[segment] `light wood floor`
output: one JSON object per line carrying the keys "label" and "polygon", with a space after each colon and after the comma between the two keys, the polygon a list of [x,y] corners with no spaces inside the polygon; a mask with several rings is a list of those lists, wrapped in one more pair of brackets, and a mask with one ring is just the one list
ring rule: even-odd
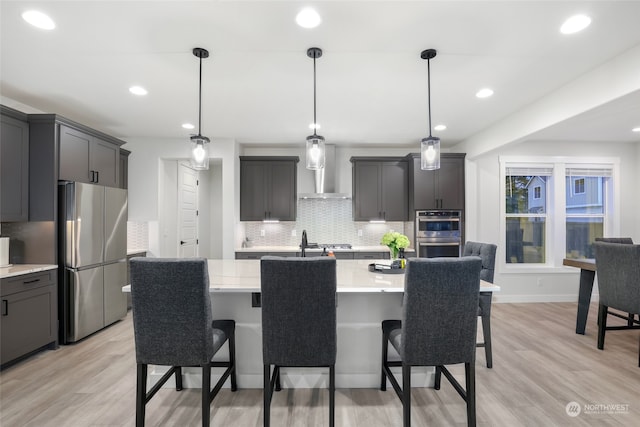
{"label": "light wood floor", "polygon": [[[596,305],[592,304],[586,335],[575,335],[576,303],[546,303],[542,304],[494,304],[492,318],[494,349],[494,369],[486,369],[483,349],[478,349],[477,374],[478,425],[487,426],[640,426],[640,369],[638,365],[638,345],[640,331],[608,331],[604,352],[596,349]],[[130,314],[126,319],[80,343],[41,353],[0,373],[1,427],[26,426],[134,426],[135,364]],[[401,405],[390,386],[387,392],[371,389],[338,389],[336,399],[336,425],[348,427],[378,427],[401,426]],[[277,392],[272,407],[272,426],[328,426],[327,390],[297,389]],[[437,426],[466,425],[465,405],[444,378],[442,390],[414,389],[413,398],[413,426]],[[199,390],[182,390],[162,389],[147,406],[147,426],[196,426],[200,424]],[[234,393],[224,389],[212,405],[212,426],[234,426],[245,427],[262,425],[262,390],[244,389]],[[577,416],[569,417],[565,410],[567,403],[576,401],[584,411]],[[602,405],[622,404],[620,413],[611,413]],[[463,370],[454,366],[456,376],[463,376]],[[584,413],[585,405],[590,405],[591,413]]]}

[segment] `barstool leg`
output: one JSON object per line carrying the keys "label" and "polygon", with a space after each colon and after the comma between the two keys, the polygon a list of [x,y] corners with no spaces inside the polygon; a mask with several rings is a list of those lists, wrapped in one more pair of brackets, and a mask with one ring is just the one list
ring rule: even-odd
{"label": "barstool leg", "polygon": [[481,317],[483,332],[484,343],[486,360],[487,368],[492,368],[492,353],[491,332],[490,319],[490,315],[483,315]]}
{"label": "barstool leg", "polygon": [[411,427],[411,366],[403,363],[402,365],[402,369],[403,387],[402,385],[403,393],[403,427]]}
{"label": "barstool leg", "polygon": [[263,398],[264,402],[263,415],[263,427],[270,427],[270,413],[271,391],[271,386],[270,382],[271,378],[271,366],[265,363],[263,373]]}
{"label": "barstool leg", "polygon": [[202,385],[201,396],[202,418],[202,427],[210,427],[210,413],[211,397],[210,399],[211,391],[211,367],[208,363],[207,365],[202,366]]}
{"label": "barstool leg", "polygon": [[147,365],[145,364],[137,363],[137,374],[136,397],[136,427],[144,427],[145,421],[145,413],[146,393],[147,371]]}
{"label": "barstool leg", "polygon": [[329,417],[330,427],[335,427],[335,365],[330,365],[330,376],[329,381],[330,379],[329,390],[329,413],[330,411]]}
{"label": "barstool leg", "polygon": [[465,363],[466,396],[467,410],[467,418],[469,427],[476,427],[476,404],[475,381],[475,362],[470,363]]}

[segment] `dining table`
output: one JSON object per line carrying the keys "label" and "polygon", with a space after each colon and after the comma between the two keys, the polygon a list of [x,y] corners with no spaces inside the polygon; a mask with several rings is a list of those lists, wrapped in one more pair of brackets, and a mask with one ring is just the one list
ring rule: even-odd
{"label": "dining table", "polygon": [[580,270],[579,291],[576,324],[576,333],[585,335],[585,331],[588,314],[596,271],[596,266],[595,259],[586,258],[578,259],[565,258],[562,265],[579,268]]}

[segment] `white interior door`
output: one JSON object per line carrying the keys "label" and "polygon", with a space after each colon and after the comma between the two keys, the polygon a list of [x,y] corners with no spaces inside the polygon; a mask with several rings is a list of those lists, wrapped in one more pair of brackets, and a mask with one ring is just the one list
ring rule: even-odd
{"label": "white interior door", "polygon": [[181,258],[198,257],[198,172],[194,170],[182,163],[178,163],[178,257]]}

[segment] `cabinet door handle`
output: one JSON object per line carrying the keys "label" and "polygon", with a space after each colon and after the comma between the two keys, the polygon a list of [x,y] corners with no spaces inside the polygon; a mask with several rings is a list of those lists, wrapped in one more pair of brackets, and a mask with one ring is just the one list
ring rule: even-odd
{"label": "cabinet door handle", "polygon": [[29,284],[36,283],[40,281],[40,279],[32,279],[34,280],[25,281],[22,283],[26,285]]}
{"label": "cabinet door handle", "polygon": [[94,176],[95,172],[94,171],[90,171],[90,182],[94,182]]}
{"label": "cabinet door handle", "polygon": [[180,243],[182,245],[183,245],[188,242],[181,240]]}
{"label": "cabinet door handle", "polygon": [[8,316],[8,300],[2,300],[2,316]]}
{"label": "cabinet door handle", "polygon": [[95,171],[95,182],[98,183],[99,181],[99,172],[97,171]]}

